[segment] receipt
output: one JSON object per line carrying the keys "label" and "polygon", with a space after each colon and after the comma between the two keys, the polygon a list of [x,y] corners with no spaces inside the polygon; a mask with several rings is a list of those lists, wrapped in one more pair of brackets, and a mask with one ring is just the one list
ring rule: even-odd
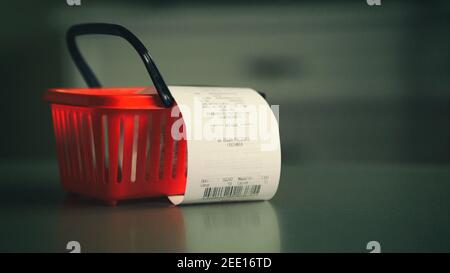
{"label": "receipt", "polygon": [[245,88],[210,87],[178,86],[168,86],[177,104],[173,109],[171,113],[173,117],[182,117],[182,122],[175,122],[171,131],[174,139],[187,138],[187,176],[185,195],[169,196],[170,201],[174,204],[254,200],[267,200],[272,198],[276,193],[280,179],[281,161],[280,140],[278,123],[275,114],[278,114],[278,107],[272,109],[261,95],[253,89]]}

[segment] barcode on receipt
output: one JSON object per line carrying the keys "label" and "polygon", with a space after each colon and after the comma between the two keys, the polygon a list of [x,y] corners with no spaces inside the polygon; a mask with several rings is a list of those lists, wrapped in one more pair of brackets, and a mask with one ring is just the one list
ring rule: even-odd
{"label": "barcode on receipt", "polygon": [[209,187],[204,189],[203,198],[204,199],[216,198],[235,197],[252,196],[257,195],[260,193],[261,189],[261,185],[248,185],[244,186],[243,185],[239,186],[235,186],[215,187]]}

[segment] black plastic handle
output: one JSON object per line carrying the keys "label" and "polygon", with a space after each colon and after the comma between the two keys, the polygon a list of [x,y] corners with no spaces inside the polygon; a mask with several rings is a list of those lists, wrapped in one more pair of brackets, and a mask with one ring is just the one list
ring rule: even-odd
{"label": "black plastic handle", "polygon": [[137,52],[143,61],[153,83],[163,103],[167,108],[173,105],[174,100],[165,82],[146,48],[138,38],[126,28],[117,24],[99,23],[88,23],[84,24],[80,24],[70,27],[66,35],[67,45],[72,58],[88,86],[93,88],[102,86],[95,75],[82,56],[78,48],[75,38],[81,35],[89,35],[94,34],[118,36],[123,38],[131,44]]}

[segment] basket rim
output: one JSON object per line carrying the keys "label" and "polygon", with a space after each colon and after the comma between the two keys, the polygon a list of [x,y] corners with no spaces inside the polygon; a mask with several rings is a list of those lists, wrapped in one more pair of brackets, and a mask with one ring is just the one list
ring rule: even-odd
{"label": "basket rim", "polygon": [[80,106],[98,108],[109,108],[132,109],[158,109],[165,108],[154,87],[152,86],[148,86],[146,87],[113,87],[91,88],[52,88],[47,90],[44,94],[43,99],[48,102],[54,104]]}

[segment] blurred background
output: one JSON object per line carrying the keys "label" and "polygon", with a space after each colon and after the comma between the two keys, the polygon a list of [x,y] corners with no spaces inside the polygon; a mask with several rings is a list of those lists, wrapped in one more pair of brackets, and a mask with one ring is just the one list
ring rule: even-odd
{"label": "blurred background", "polygon": [[[382,1],[382,6],[369,6],[365,0],[339,1],[197,1],[97,1],[81,0],[81,6],[69,6],[66,0],[48,1],[10,1],[1,8],[0,74],[2,94],[0,111],[3,125],[0,136],[0,159],[56,159],[50,111],[41,96],[50,87],[86,87],[69,56],[64,39],[65,32],[71,24],[86,22],[108,22],[122,24],[134,32],[150,50],[167,83],[172,84],[250,87],[266,93],[270,103],[280,105],[280,122],[284,165],[294,165],[310,161],[450,164],[450,1]],[[106,36],[92,36],[79,38],[81,49],[104,86],[144,86],[152,84],[140,60],[128,44],[122,40]]]}
{"label": "blurred background", "polygon": [[[80,6],[69,6],[79,0],[25,1],[3,1],[0,10],[0,77],[1,81],[0,186],[0,251],[66,251],[66,242],[79,239],[85,251],[263,251],[273,252],[348,251],[367,252],[366,243],[372,240],[381,242],[383,251],[450,251],[450,76],[450,1],[381,0],[381,6],[369,6],[366,0],[321,0],[289,1],[284,0],[150,1],[80,0]],[[66,194],[60,189],[50,109],[42,97],[46,89],[56,87],[86,87],[70,58],[65,42],[65,32],[71,25],[86,22],[106,22],[124,25],[137,35],[148,48],[168,84],[250,87],[266,93],[270,104],[279,105],[283,163],[280,187],[272,202],[217,204],[201,206],[171,207],[166,199],[124,203],[115,209]],[[106,36],[85,36],[78,39],[81,50],[104,86],[149,86],[151,82],[139,57],[123,39]]]}

